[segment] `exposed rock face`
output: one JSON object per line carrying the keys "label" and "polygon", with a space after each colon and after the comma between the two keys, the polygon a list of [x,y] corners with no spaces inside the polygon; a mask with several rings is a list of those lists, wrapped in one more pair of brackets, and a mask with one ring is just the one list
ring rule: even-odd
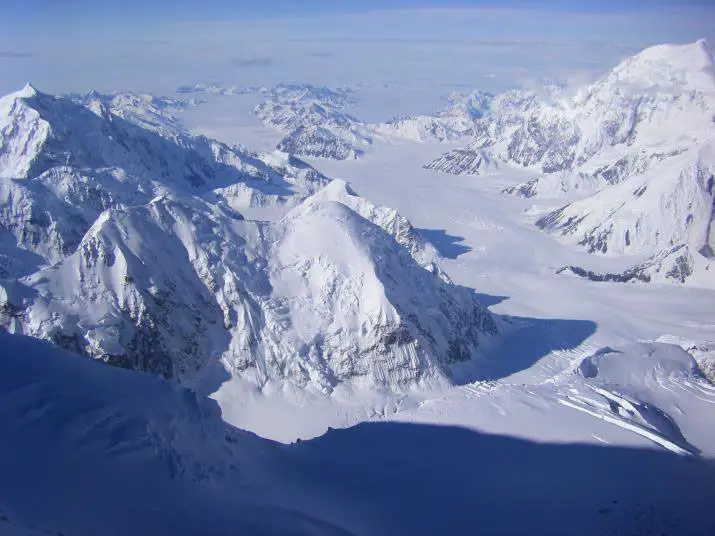
{"label": "exposed rock face", "polygon": [[569,272],[575,275],[595,281],[662,283],[688,283],[700,286],[711,287],[715,284],[715,264],[703,257],[700,253],[691,251],[687,245],[682,244],[659,253],[632,267],[620,273],[598,273],[575,266],[569,266],[559,269],[558,273]]}
{"label": "exposed rock face", "polygon": [[344,112],[343,108],[354,102],[350,90],[338,90],[306,84],[304,85],[280,85],[267,93],[268,99],[255,108],[256,115],[267,125],[285,134],[285,138],[279,142],[277,149],[291,154],[341,160],[359,158],[372,143],[372,127]]}
{"label": "exposed rock face", "polygon": [[424,168],[448,173],[459,174],[478,175],[490,169],[494,169],[499,166],[491,160],[488,154],[482,151],[468,147],[464,149],[459,149],[448,152],[424,166]]}
{"label": "exposed rock face", "polygon": [[324,128],[317,126],[301,127],[292,132],[278,143],[277,149],[286,153],[339,160],[354,159],[358,158],[363,154],[363,150],[357,149],[347,142],[336,136],[330,131]]}

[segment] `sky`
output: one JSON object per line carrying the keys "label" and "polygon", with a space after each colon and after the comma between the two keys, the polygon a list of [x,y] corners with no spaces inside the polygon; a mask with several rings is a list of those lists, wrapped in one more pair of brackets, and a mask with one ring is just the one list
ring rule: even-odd
{"label": "sky", "polygon": [[[601,0],[495,1],[375,0],[348,1],[326,0],[120,0],[0,0],[0,95],[18,89],[28,81],[48,92],[131,90],[166,94],[183,84],[209,80],[235,84],[271,84],[281,82],[309,82],[328,85],[349,84],[388,88],[401,94],[395,103],[422,103],[426,109],[451,90],[473,88],[495,91],[536,83],[545,78],[580,82],[595,78],[624,57],[656,43],[689,42],[704,37],[715,43],[715,2],[698,0]],[[415,99],[402,98],[409,91]]]}
{"label": "sky", "polygon": [[591,13],[636,12],[664,8],[685,9],[712,5],[712,0],[509,0],[503,1],[483,0],[216,0],[3,0],[0,4],[0,29],[6,34],[17,37],[25,35],[31,38],[46,38],[47,31],[61,33],[66,30],[76,31],[97,28],[114,32],[140,32],[150,28],[183,21],[236,21],[272,18],[307,17],[375,11],[450,8],[539,10],[555,13]]}

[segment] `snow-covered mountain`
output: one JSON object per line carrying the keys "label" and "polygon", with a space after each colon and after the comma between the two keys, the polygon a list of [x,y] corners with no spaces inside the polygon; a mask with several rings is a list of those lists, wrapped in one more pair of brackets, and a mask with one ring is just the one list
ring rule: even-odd
{"label": "snow-covered mountain", "polygon": [[488,93],[477,91],[466,94],[457,92],[450,94],[447,98],[451,105],[431,115],[424,115],[399,117],[376,126],[376,133],[385,136],[391,136],[418,141],[423,141],[434,139],[441,141],[457,140],[473,135],[475,122],[486,114],[490,109],[494,96]]}
{"label": "snow-covered mountain", "polygon": [[203,101],[195,99],[179,99],[155,96],[148,94],[121,93],[103,94],[93,90],[83,94],[77,93],[66,96],[71,100],[76,103],[93,110],[105,109],[115,116],[120,117],[143,128],[154,131],[166,136],[176,136],[177,132],[185,133],[183,126],[178,118],[177,113],[197,105],[203,104]]}
{"label": "snow-covered mountain", "polygon": [[376,206],[358,197],[338,180],[273,224],[247,221],[223,205],[212,205],[197,199],[163,196],[141,206],[111,209],[101,214],[70,257],[6,287],[4,325],[11,331],[51,340],[71,350],[130,368],[150,371],[190,382],[203,373],[212,360],[222,359],[229,369],[262,385],[272,379],[329,391],[340,382],[351,380],[395,387],[431,378],[450,377],[450,365],[476,357],[482,337],[496,335],[496,323],[488,312],[480,306],[473,291],[450,284],[435,266],[436,252],[394,211]]}
{"label": "snow-covered mountain", "polygon": [[243,95],[269,91],[262,86],[253,85],[249,86],[244,86],[230,85],[217,82],[198,82],[193,84],[183,85],[176,88],[176,92],[182,94],[197,94],[220,95],[228,96],[235,95]]}
{"label": "snow-covered mountain", "polygon": [[[439,254],[400,214],[358,197],[344,182],[336,181],[298,205],[297,201],[326,181],[308,165],[283,154],[256,156],[202,137],[196,138],[157,121],[150,130],[139,126],[153,110],[154,101],[131,99],[123,120],[103,103],[119,106],[128,98],[87,96],[86,106],[26,89],[2,100],[4,166],[0,173],[20,178],[2,178],[0,215],[3,231],[2,325],[10,330],[49,340],[71,350],[128,368],[145,370],[190,383],[198,380],[220,359],[232,371],[261,385],[274,380],[327,391],[346,380],[397,387],[432,378],[449,378],[451,364],[476,357],[482,337],[496,334],[496,322],[478,302],[474,291],[453,285],[437,265]],[[246,220],[240,213],[241,190],[261,199],[271,196],[289,200],[297,206],[276,223]],[[148,112],[134,110],[147,101]]]}
{"label": "snow-covered mountain", "polygon": [[715,239],[711,231],[713,217],[715,157],[712,145],[692,148],[678,156],[664,161],[655,169],[632,177],[582,200],[576,201],[544,216],[538,222],[539,226],[561,233],[569,240],[584,246],[589,252],[608,253],[653,253],[684,243],[692,245],[695,250],[711,257]]}
{"label": "snow-covered mountain", "polygon": [[713,259],[715,248],[715,232],[712,225],[715,220],[715,154],[712,143],[698,145],[664,161],[655,167],[612,186],[605,188],[585,199],[571,203],[541,217],[537,222],[540,227],[561,234],[565,240],[583,246],[591,253],[646,255],[648,259],[617,276],[617,280],[631,280],[688,283],[711,287],[715,284],[715,263]]}
{"label": "snow-covered mountain", "polygon": [[551,87],[546,98],[519,90],[495,97],[489,114],[476,122],[474,141],[466,148],[450,152],[424,167],[454,173],[482,173],[489,163],[525,167],[539,174],[531,181],[504,189],[504,193],[530,197],[559,197],[565,195],[592,195],[546,214],[536,222],[541,228],[561,234],[568,241],[583,246],[591,253],[636,255],[645,260],[621,274],[600,274],[576,267],[574,272],[594,279],[693,282],[711,286],[711,260],[715,244],[712,231],[715,197],[712,184],[715,167],[715,61],[707,43],[703,40],[690,45],[658,45],[624,61],[598,81],[571,93]]}
{"label": "snow-covered mountain", "polygon": [[[576,173],[595,178],[599,186],[614,184],[712,137],[715,102],[715,84],[712,52],[705,40],[687,45],[662,45],[650,48],[624,61],[598,81],[572,92],[549,87],[545,97],[532,92],[517,90],[496,97],[487,115],[476,123],[474,140],[467,149],[476,152],[487,151],[492,157],[511,164],[533,169],[546,175],[545,181],[553,181],[551,174]],[[442,170],[453,173],[473,172],[467,167],[453,166]],[[528,188],[530,194],[539,193],[539,186]]]}
{"label": "snow-covered mountain", "polygon": [[[156,196],[169,192],[204,196],[215,202],[220,201],[236,209],[253,205],[293,203],[313,193],[328,181],[325,177],[298,159],[281,154],[256,154],[237,146],[229,146],[204,137],[189,136],[179,125],[163,100],[124,94],[109,96],[92,93],[82,97],[61,98],[43,94],[29,86],[0,100],[0,222],[3,231],[0,243],[0,267],[5,275],[24,273],[15,246],[36,254],[51,264],[74,251],[82,237],[102,211],[112,208],[148,203]],[[24,255],[25,260],[36,266],[37,262]]]}
{"label": "snow-covered mountain", "polygon": [[587,198],[567,205],[540,218],[537,224],[595,252],[606,254],[627,253],[650,256],[645,261],[616,276],[622,280],[634,280],[688,283],[712,287],[715,281],[713,221],[715,217],[715,194],[713,187],[715,164],[715,61],[704,40],[691,45],[654,47],[624,62],[590,91],[590,98],[599,103],[606,102],[602,94],[614,95],[608,104],[619,103],[640,94],[631,124],[627,150],[621,152],[619,159],[598,167],[590,176],[608,185]]}
{"label": "snow-covered mountain", "polygon": [[301,156],[310,156],[342,160],[359,158],[372,143],[372,127],[344,112],[343,108],[353,103],[352,91],[345,89],[333,89],[305,84],[280,84],[268,92],[268,99],[255,108],[256,115],[267,125],[286,135],[279,143],[277,148],[282,151]]}

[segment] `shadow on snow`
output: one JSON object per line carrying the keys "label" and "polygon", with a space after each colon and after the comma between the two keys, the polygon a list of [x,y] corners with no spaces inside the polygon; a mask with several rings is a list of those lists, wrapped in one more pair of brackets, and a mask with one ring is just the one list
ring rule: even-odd
{"label": "shadow on snow", "polygon": [[445,230],[429,229],[416,229],[416,231],[432,244],[443,257],[450,259],[456,259],[460,256],[471,251],[471,247],[461,243],[465,239],[462,237],[448,234]]}
{"label": "shadow on snow", "polygon": [[363,423],[347,430],[331,431],[321,438],[286,448],[295,488],[325,494],[324,510],[333,509],[346,519],[352,517],[365,534],[408,534],[412,536],[442,534],[530,534],[534,535],[643,534],[714,534],[715,521],[708,503],[715,488],[715,470],[711,464],[653,450],[571,444],[543,444],[510,437],[489,435],[461,428],[399,423]]}
{"label": "shadow on snow", "polygon": [[410,536],[446,534],[616,535],[637,534],[705,536],[715,534],[712,499],[715,494],[715,466],[699,457],[681,457],[659,450],[590,445],[536,443],[516,438],[485,434],[461,428],[402,423],[365,423],[293,445],[280,445],[225,425],[216,402],[155,377],[79,358],[39,340],[0,333],[0,426],[6,433],[0,444],[0,532],[6,520],[28,522],[68,534],[252,534]]}
{"label": "shadow on snow", "polygon": [[497,340],[485,345],[483,359],[477,359],[457,366],[454,370],[454,381],[459,384],[500,379],[529,368],[554,351],[568,351],[576,348],[596,332],[597,324],[587,320],[543,319],[503,316],[499,317],[504,321],[502,331]]}

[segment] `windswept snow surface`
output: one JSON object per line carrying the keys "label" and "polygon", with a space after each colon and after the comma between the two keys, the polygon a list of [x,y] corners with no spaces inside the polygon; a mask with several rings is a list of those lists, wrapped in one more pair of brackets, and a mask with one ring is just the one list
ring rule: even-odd
{"label": "windswept snow surface", "polygon": [[[220,535],[237,534],[353,536],[432,535],[439,532],[464,533],[474,529],[475,521],[488,534],[571,534],[598,535],[618,533],[708,536],[715,529],[710,500],[715,492],[715,471],[710,463],[658,451],[598,445],[538,443],[454,427],[406,423],[365,423],[350,429],[329,432],[323,437],[290,445],[277,444],[225,424],[215,403],[159,378],[90,361],[37,340],[0,333],[0,426],[4,433],[0,448],[0,534],[88,536],[93,534]],[[626,394],[606,394],[622,412],[637,411],[639,432],[668,429],[668,421],[654,409],[629,403]],[[593,398],[600,397],[601,381],[624,379],[622,367],[608,363],[608,353],[593,358],[585,374],[594,380]],[[676,357],[665,371],[663,377],[684,372],[682,358]],[[595,433],[609,430],[593,418]],[[591,419],[582,410],[571,415]]]}

